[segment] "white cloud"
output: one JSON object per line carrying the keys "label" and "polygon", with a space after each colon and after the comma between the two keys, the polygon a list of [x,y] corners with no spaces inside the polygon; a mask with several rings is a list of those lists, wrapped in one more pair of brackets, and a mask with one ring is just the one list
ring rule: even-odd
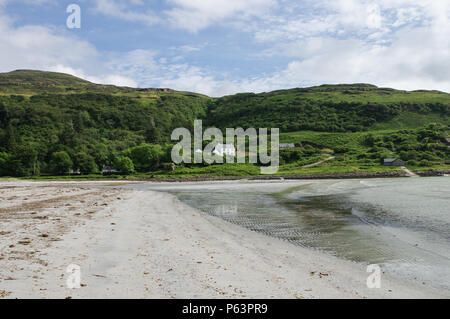
{"label": "white cloud", "polygon": [[420,2],[409,0],[401,0],[393,1],[337,0],[316,2],[315,6],[322,14],[315,13],[310,16],[307,11],[296,18],[292,15],[283,18],[275,17],[266,26],[258,26],[253,30],[256,41],[266,44],[268,48],[259,55],[264,58],[281,56],[293,59],[284,70],[276,72],[270,76],[257,78],[252,81],[243,81],[242,85],[256,91],[326,83],[364,82],[404,89],[419,89],[424,88],[450,91],[450,2],[446,0],[427,0]]}
{"label": "white cloud", "polygon": [[[166,0],[171,7],[160,15],[170,18],[169,22],[172,26],[194,32],[213,26],[239,22],[240,31],[249,33],[260,48],[265,48],[258,58],[265,59],[270,64],[273,58],[282,58],[286,65],[272,64],[278,70],[271,73],[240,76],[218,71],[214,65],[193,65],[189,63],[188,54],[201,54],[204,45],[176,45],[164,54],[155,50],[133,50],[125,53],[100,51],[90,43],[75,37],[68,32],[40,26],[14,27],[5,15],[0,14],[0,71],[28,68],[48,70],[69,73],[95,82],[128,86],[161,87],[192,91],[217,96],[246,91],[260,92],[278,89],[327,83],[346,83],[363,82],[403,89],[437,89],[450,92],[450,0],[425,0],[421,2],[410,0],[380,0],[376,1],[356,0],[306,0],[302,2],[278,1],[280,5],[274,0],[217,0],[211,1],[189,0]],[[151,25],[163,23],[152,11],[147,11],[144,0],[96,0],[97,9],[108,15],[124,20]]]}
{"label": "white cloud", "polygon": [[108,67],[104,62],[104,58],[93,45],[63,32],[59,32],[48,27],[34,25],[30,25],[19,27],[14,27],[11,20],[0,11],[0,72],[8,72],[17,69],[35,69],[68,73],[98,83],[135,86],[137,82],[123,76]]}
{"label": "white cloud", "polygon": [[[425,0],[420,2],[413,0],[379,0],[375,1],[363,0],[306,0],[293,9],[285,8],[284,12],[276,12],[270,17],[265,19],[266,23],[248,24],[247,31],[254,33],[257,41],[264,43],[301,39],[317,36],[347,38],[355,37],[369,39],[389,38],[390,33],[403,26],[415,24],[419,26],[424,25],[435,19],[439,9],[449,5],[448,0]],[[441,15],[446,12],[441,10]]]}
{"label": "white cloud", "polygon": [[150,50],[135,50],[122,55],[117,55],[111,58],[108,63],[111,69],[116,70],[127,78],[137,78],[139,87],[160,87],[169,88],[177,90],[197,92],[213,96],[220,96],[224,94],[237,92],[230,88],[235,88],[234,84],[228,81],[220,81],[215,78],[213,71],[210,71],[184,63],[176,63],[168,64],[166,59],[161,60],[157,52]]}
{"label": "white cloud", "polygon": [[388,45],[367,44],[364,40],[352,39],[341,40],[330,38],[314,38],[294,43],[292,48],[287,47],[284,51],[290,51],[293,57],[297,54],[297,59],[289,63],[285,69],[268,77],[255,79],[254,81],[245,82],[242,86],[257,91],[284,88],[295,86],[304,86],[327,83],[349,83],[362,82],[403,89],[435,89],[450,92],[450,47],[447,40],[450,36],[449,29],[436,29],[432,27],[402,29],[393,35],[394,40]]}
{"label": "white cloud", "polygon": [[51,29],[40,26],[27,26],[16,28],[10,26],[6,24],[0,24],[0,69],[49,67],[57,62],[68,65],[77,64],[97,58],[98,54],[94,47],[87,42],[80,40],[55,34]]}
{"label": "white cloud", "polygon": [[[214,79],[199,68],[190,66],[186,64],[167,64],[167,59],[158,56],[157,52],[150,50],[136,50],[124,53],[99,52],[93,45],[76,37],[65,31],[57,30],[47,27],[31,25],[16,28],[0,11],[0,72],[7,72],[17,69],[31,69],[44,70],[71,74],[95,83],[109,84],[134,87],[140,86],[153,87],[168,87],[183,90],[190,90],[210,94],[214,94],[216,86],[220,86]],[[192,51],[197,48],[186,46],[179,49],[183,51]]]}
{"label": "white cloud", "polygon": [[60,65],[52,66],[46,70],[49,71],[70,74],[91,82],[99,84],[106,84],[120,86],[133,87],[137,87],[138,83],[132,79],[127,77],[115,74],[109,75],[104,75],[94,76],[86,74],[84,70],[80,69],[75,69],[68,66]]}
{"label": "white cloud", "polygon": [[256,17],[266,12],[276,4],[277,0],[211,0],[207,1],[201,0],[168,0],[166,1],[174,7],[165,12],[173,26],[195,32],[208,27],[214,24],[220,24],[228,19],[237,20],[244,20],[252,17]]}
{"label": "white cloud", "polygon": [[[128,59],[115,64],[115,68],[138,79],[141,86],[156,85],[171,87],[178,89],[197,91],[215,96],[242,91],[264,91],[283,88],[327,83],[364,82],[407,89],[423,88],[449,90],[450,30],[449,0],[425,0],[420,2],[413,0],[306,0],[301,2],[277,0],[252,0],[248,1],[234,0],[165,0],[171,8],[159,14],[163,17],[168,17],[171,26],[193,32],[197,32],[214,25],[238,26],[240,30],[254,35],[254,40],[267,47],[258,56],[267,59],[277,55],[291,59],[284,69],[268,75],[258,75],[246,78],[235,78],[225,75],[218,77],[214,70],[182,63],[184,56],[156,58],[156,52],[146,53],[136,51],[128,54]],[[175,48],[182,53],[197,51],[202,48],[187,45]],[[146,57],[143,62],[142,58],[129,58],[137,53]]]}
{"label": "white cloud", "polygon": [[227,21],[239,21],[246,20],[257,17],[266,12],[277,4],[277,0],[174,0],[165,0],[165,3],[169,8],[158,15],[150,9],[145,8],[151,8],[151,2],[147,3],[141,0],[95,0],[95,10],[99,13],[112,17],[124,20],[151,25],[159,24],[168,25],[174,28],[186,30],[194,33],[213,25],[221,24]]}
{"label": "white cloud", "polygon": [[162,21],[153,11],[140,9],[139,11],[134,11],[127,8],[130,6],[142,6],[144,5],[143,1],[139,0],[131,0],[127,1],[121,0],[96,0],[95,10],[100,13],[127,21],[142,23],[149,26],[159,23]]}

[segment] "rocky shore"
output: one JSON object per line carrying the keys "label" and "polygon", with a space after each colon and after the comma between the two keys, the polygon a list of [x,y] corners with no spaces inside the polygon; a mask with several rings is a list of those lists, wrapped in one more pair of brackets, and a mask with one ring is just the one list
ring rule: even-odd
{"label": "rocky shore", "polygon": [[427,171],[416,171],[415,173],[420,176],[423,177],[441,176],[450,175],[450,170],[431,170]]}

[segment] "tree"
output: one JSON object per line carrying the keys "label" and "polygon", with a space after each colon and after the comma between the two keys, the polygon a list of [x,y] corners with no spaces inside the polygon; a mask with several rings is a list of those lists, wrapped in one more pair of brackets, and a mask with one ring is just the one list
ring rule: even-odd
{"label": "tree", "polygon": [[10,165],[11,157],[13,157],[9,154],[4,152],[0,152],[0,176],[9,176],[13,175],[11,172]]}
{"label": "tree", "polygon": [[133,162],[129,157],[123,156],[117,156],[114,161],[114,165],[115,169],[116,169],[123,174],[132,174],[135,172],[135,168]]}
{"label": "tree", "polygon": [[[303,154],[302,150],[298,149],[285,149],[280,151],[280,156],[284,163],[291,163],[296,162],[302,159],[303,155]],[[312,154],[307,154],[310,155]]]}
{"label": "tree", "polygon": [[106,144],[99,143],[94,146],[92,151],[90,152],[93,156],[98,166],[99,165],[104,165],[105,163],[109,165],[111,163],[107,163],[109,159],[110,153]]}
{"label": "tree", "polygon": [[153,117],[149,117],[149,118],[146,124],[144,135],[146,139],[147,142],[152,143],[158,143],[162,140],[160,131],[157,128]]}
{"label": "tree", "polygon": [[9,123],[6,129],[6,136],[5,141],[6,139],[6,149],[11,151],[12,150],[16,147],[17,143],[17,135],[15,127],[10,123]]}
{"label": "tree", "polygon": [[374,134],[368,133],[370,134],[365,135],[363,140],[363,144],[369,147],[373,147],[375,143],[375,139],[373,135]]}
{"label": "tree", "polygon": [[12,175],[17,176],[29,176],[33,175],[36,176],[40,174],[40,163],[38,160],[38,155],[37,146],[31,143],[27,143],[16,147],[14,150],[12,158],[10,164]]}
{"label": "tree", "polygon": [[93,157],[89,155],[84,152],[80,152],[75,155],[75,156],[74,160],[75,164],[74,166],[79,169],[82,174],[85,174],[98,173],[98,167]]}
{"label": "tree", "polygon": [[161,146],[159,145],[142,144],[142,145],[132,148],[129,150],[124,152],[122,155],[127,156],[132,160],[135,166],[138,171],[143,172],[148,171],[154,168],[159,166],[161,157],[163,157],[164,153]]}
{"label": "tree", "polygon": [[334,148],[334,153],[339,154],[343,154],[348,153],[350,149],[349,148],[348,146],[344,145],[339,145],[335,147]]}
{"label": "tree", "polygon": [[60,151],[62,152],[54,152],[52,155],[50,165],[51,169],[54,174],[61,175],[67,174],[72,167],[73,163],[69,155],[64,151]]}

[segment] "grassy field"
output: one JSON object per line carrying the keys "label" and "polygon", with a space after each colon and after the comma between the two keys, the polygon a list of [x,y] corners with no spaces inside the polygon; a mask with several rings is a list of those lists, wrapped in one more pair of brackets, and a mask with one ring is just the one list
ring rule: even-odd
{"label": "grassy field", "polygon": [[448,125],[448,117],[444,117],[439,114],[430,113],[426,115],[412,112],[405,112],[390,120],[382,123],[378,123],[374,124],[371,128],[372,131],[393,130],[411,129],[421,127],[426,125],[430,123],[437,123],[445,125]]}

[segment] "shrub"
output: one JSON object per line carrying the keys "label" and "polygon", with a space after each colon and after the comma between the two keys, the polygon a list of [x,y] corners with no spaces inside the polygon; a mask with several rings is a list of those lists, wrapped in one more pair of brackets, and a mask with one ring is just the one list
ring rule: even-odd
{"label": "shrub", "polygon": [[85,175],[93,173],[98,173],[98,167],[93,157],[83,152],[80,152],[75,155],[75,159],[74,160],[75,164],[74,166],[79,169],[82,174]]}
{"label": "shrub", "polygon": [[12,156],[9,154],[4,152],[0,152],[0,176],[14,175],[11,172],[10,165],[12,164],[10,163]]}
{"label": "shrub", "polygon": [[123,156],[117,156],[114,161],[114,165],[115,169],[116,169],[123,174],[132,174],[135,172],[135,168],[133,162],[129,157]]}
{"label": "shrub", "polygon": [[57,175],[62,175],[67,174],[72,167],[73,163],[69,155],[64,151],[60,151],[62,152],[54,152],[51,157],[50,167],[52,172],[53,173]]}
{"label": "shrub", "polygon": [[158,167],[160,163],[161,159],[164,155],[164,151],[160,145],[144,144],[137,146],[126,151],[121,154],[130,158],[134,164],[137,171],[141,172],[145,172]]}

